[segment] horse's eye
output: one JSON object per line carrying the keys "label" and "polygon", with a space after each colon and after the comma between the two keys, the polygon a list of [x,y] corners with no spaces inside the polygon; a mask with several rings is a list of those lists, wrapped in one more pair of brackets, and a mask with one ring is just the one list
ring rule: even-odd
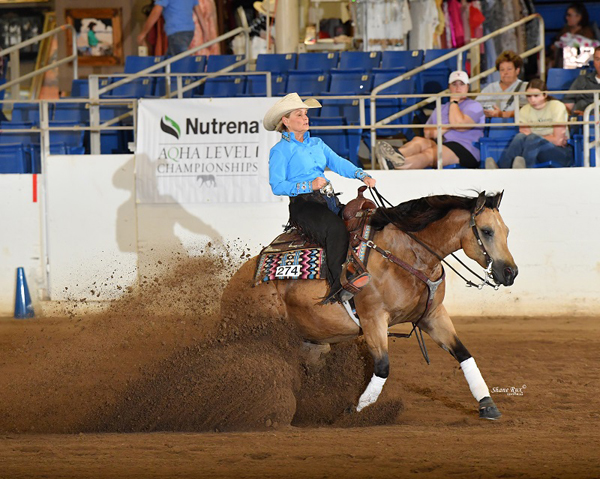
{"label": "horse's eye", "polygon": [[482,229],[482,233],[486,236],[492,238],[494,234],[493,230],[487,228],[483,228],[485,229]]}

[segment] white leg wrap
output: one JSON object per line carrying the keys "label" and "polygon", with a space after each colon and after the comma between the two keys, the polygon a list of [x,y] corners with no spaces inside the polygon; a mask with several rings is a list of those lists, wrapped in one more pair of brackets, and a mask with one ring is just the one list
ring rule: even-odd
{"label": "white leg wrap", "polygon": [[460,363],[461,368],[469,385],[470,390],[477,401],[480,401],[482,398],[490,396],[489,390],[479,370],[473,357],[472,357]]}
{"label": "white leg wrap", "polygon": [[358,403],[357,408],[357,412],[361,411],[364,408],[376,402],[387,379],[379,377],[374,374],[373,375],[367,387],[361,396]]}

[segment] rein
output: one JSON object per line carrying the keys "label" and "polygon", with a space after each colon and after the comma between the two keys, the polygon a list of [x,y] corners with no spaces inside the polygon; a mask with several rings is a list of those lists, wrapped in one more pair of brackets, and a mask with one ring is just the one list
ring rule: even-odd
{"label": "rein", "polygon": [[[436,252],[410,232],[404,231],[398,227],[385,211],[384,201],[391,207],[394,207],[390,202],[381,195],[375,187],[369,188],[377,206],[381,208],[382,213],[387,217],[388,221],[408,236],[415,242],[419,244],[458,275],[465,282],[467,287],[475,287],[481,290],[486,285],[492,287],[496,290],[500,289],[498,284],[490,282],[487,278],[483,278],[469,267],[453,253],[450,255],[469,272],[482,282],[477,284],[467,279],[450,264]],[[488,253],[480,237],[475,220],[475,218],[482,210],[478,212],[471,212],[471,216],[469,225],[472,229],[474,235],[482,253],[486,259],[487,267],[485,270],[486,276],[491,278],[493,260]]]}

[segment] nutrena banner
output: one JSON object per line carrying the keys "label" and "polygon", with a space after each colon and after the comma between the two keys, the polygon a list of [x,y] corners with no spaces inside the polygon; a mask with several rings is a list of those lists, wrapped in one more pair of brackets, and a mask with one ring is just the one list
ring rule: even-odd
{"label": "nutrena banner", "polygon": [[228,99],[191,99],[139,100],[138,112],[136,159],[136,178],[137,199],[139,203],[221,203],[278,201],[272,193],[268,181],[268,168],[269,150],[279,139],[279,134],[266,131],[261,123],[264,115],[277,98],[252,98]]}

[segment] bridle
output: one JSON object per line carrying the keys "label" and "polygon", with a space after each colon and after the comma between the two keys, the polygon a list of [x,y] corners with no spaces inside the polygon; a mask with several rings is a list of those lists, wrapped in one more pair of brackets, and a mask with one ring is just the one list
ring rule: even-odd
{"label": "bridle", "polygon": [[[450,255],[469,272],[481,281],[480,283],[475,283],[466,278],[442,257],[430,247],[410,232],[402,231],[408,236],[456,273],[465,282],[467,287],[475,287],[480,290],[486,285],[492,287],[496,290],[501,286],[494,280],[492,272],[493,260],[487,251],[481,239],[476,222],[476,217],[484,210],[485,202],[483,202],[479,205],[477,205],[471,213],[469,225],[472,231],[486,262],[485,277],[482,277],[475,272],[453,253]],[[390,223],[398,227],[389,216],[386,212],[384,202],[393,208],[393,205],[379,193],[375,187],[369,188],[377,206],[381,208],[380,210]],[[496,196],[493,207],[498,209],[503,193],[503,192]]]}

